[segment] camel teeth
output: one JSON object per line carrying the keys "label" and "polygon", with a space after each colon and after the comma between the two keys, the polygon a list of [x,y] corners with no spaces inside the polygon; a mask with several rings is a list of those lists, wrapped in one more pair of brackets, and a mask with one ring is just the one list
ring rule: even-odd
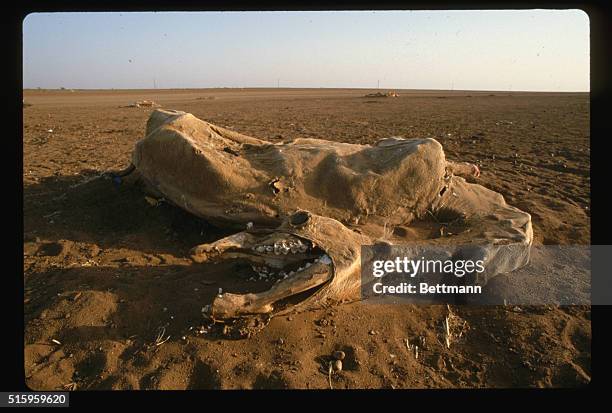
{"label": "camel teeth", "polygon": [[273,249],[274,247],[274,254],[276,255],[280,255],[281,253],[281,247],[279,243],[275,243]]}
{"label": "camel teeth", "polygon": [[266,252],[272,252],[274,249],[274,247],[270,245],[269,245],[265,247]]}
{"label": "camel teeth", "polygon": [[265,251],[265,247],[263,246],[258,246],[255,248],[257,252],[262,253]]}
{"label": "camel teeth", "polygon": [[305,266],[305,268],[309,268],[312,264],[310,263],[306,263]]}
{"label": "camel teeth", "polygon": [[283,278],[283,279],[287,279],[289,276],[289,274],[286,274]]}

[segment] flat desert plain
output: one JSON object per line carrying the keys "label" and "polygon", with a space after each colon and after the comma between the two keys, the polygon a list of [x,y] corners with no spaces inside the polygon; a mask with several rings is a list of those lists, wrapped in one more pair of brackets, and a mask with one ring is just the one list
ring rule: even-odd
{"label": "flat desert plain", "polygon": [[[202,89],[198,90],[25,90],[23,145],[25,373],[28,387],[38,390],[141,389],[329,389],[384,388],[515,387],[577,387],[591,381],[591,324],[589,307],[450,306],[461,328],[448,349],[441,328],[449,310],[445,305],[375,305],[362,302],[272,319],[265,329],[248,339],[231,339],[205,325],[200,310],[238,270],[221,264],[193,264],[187,255],[191,246],[227,235],[226,229],[214,227],[168,204],[151,205],[137,187],[115,186],[99,174],[128,165],[134,143],[142,138],[151,108],[124,107],[138,100],[153,100],[165,108],[186,111],[214,124],[274,142],[302,137],[367,144],[392,136],[436,138],[443,144],[448,159],[478,163],[482,172],[479,182],[503,194],[507,202],[532,214],[536,244],[590,244],[590,154],[589,94],[399,90],[398,98],[365,98],[375,90],[323,89]],[[329,356],[338,349],[345,353],[342,371],[328,375]]]}

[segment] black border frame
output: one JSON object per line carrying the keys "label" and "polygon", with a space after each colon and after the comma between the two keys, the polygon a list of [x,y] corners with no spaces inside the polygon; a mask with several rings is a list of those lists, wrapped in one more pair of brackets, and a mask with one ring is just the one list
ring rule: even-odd
{"label": "black border frame", "polygon": [[[277,1],[263,0],[256,2],[214,0],[209,2],[144,0],[104,1],[96,0],[88,1],[61,0],[57,1],[21,1],[8,7],[10,13],[9,22],[1,25],[7,32],[2,38],[9,47],[9,56],[5,61],[9,66],[8,99],[4,99],[10,115],[4,125],[10,128],[5,138],[16,144],[18,209],[17,214],[17,239],[16,272],[4,271],[4,301],[10,309],[2,347],[9,359],[5,360],[0,391],[31,391],[25,386],[23,344],[23,312],[15,309],[23,309],[23,197],[22,38],[22,21],[29,12],[110,11],[193,11],[320,10],[387,10],[508,9],[581,9],[589,15],[591,34],[591,232],[591,244],[612,244],[606,212],[607,172],[607,138],[612,137],[608,111],[611,89],[610,38],[612,21],[606,1],[556,2],[549,1],[531,2],[458,2],[450,1],[424,2],[374,1],[324,2],[320,1],[281,3]],[[466,392],[431,389],[414,391],[406,390],[349,390],[350,398],[356,402],[361,402],[374,396],[385,402],[384,406],[390,408],[392,402],[403,402],[397,408],[415,408],[414,402],[432,398],[437,401],[442,396],[453,396],[454,401],[467,403],[453,408],[468,407],[505,398],[517,400],[517,396],[529,396],[529,407],[533,407],[534,396],[548,396],[557,401],[575,401],[585,408],[586,397],[593,397],[592,390],[606,390],[610,368],[609,349],[605,332],[612,314],[611,306],[593,306],[592,311],[592,373],[593,381],[586,388],[566,390],[550,389],[542,391],[523,389],[485,389]],[[243,402],[256,402],[260,397],[269,402],[268,392],[238,391],[123,391],[71,392],[71,406],[86,406],[93,402],[98,406],[154,404],[158,407],[172,406],[176,403],[193,400],[196,408],[212,408],[210,397],[226,402],[239,400]],[[321,402],[322,397],[338,397],[342,392],[285,390],[273,392],[274,401],[298,395],[306,400]],[[320,408],[324,406],[316,404],[311,407]],[[285,409],[294,407],[278,405]],[[424,408],[439,407],[435,404]],[[18,62],[12,67],[10,62]]]}

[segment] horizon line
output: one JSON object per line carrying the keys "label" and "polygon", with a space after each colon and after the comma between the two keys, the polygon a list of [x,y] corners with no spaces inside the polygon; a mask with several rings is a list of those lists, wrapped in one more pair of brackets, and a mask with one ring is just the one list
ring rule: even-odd
{"label": "horizon line", "polygon": [[276,89],[280,90],[295,89],[310,89],[315,90],[320,89],[361,90],[414,91],[432,91],[455,92],[486,92],[519,93],[590,93],[590,90],[510,90],[488,89],[446,89],[424,88],[379,88],[373,87],[369,88],[365,87],[289,87],[257,86],[232,87],[214,86],[216,87],[188,87],[166,88],[76,88],[64,87],[54,88],[32,87],[22,87],[23,91],[49,90],[54,91],[111,91],[115,90],[120,91],[161,91],[184,90],[226,89]]}

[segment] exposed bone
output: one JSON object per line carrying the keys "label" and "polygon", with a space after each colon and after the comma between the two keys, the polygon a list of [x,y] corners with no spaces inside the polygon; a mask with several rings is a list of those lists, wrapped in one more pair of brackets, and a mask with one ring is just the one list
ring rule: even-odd
{"label": "exposed bone", "polygon": [[[192,249],[192,259],[197,262],[201,263],[207,260],[232,259],[246,259],[258,267],[254,271],[260,271],[261,267],[270,267],[280,269],[284,268],[288,264],[301,262],[313,258],[309,255],[307,246],[302,243],[306,248],[306,252],[302,253],[298,251],[287,256],[279,254],[271,253],[269,250],[275,251],[273,245],[283,245],[291,235],[280,232],[275,232],[263,235],[257,235],[246,232],[241,232],[227,237],[210,244],[202,244]],[[269,268],[267,268],[263,271],[269,272]]]}
{"label": "exposed bone", "polygon": [[241,247],[248,244],[250,241],[252,244],[254,237],[250,234],[245,232],[241,232],[224,238],[210,244],[202,244],[195,247],[190,251],[191,257],[195,262],[202,263],[213,257],[217,257],[222,253],[233,247]]}
{"label": "exposed bone", "polygon": [[298,272],[295,276],[277,283],[268,290],[261,293],[237,294],[226,293],[222,296],[217,296],[212,304],[212,316],[222,318],[235,318],[243,315],[268,313],[274,311],[273,303],[283,299],[321,285],[327,281],[332,277],[333,271],[332,266],[318,263],[305,270]]}
{"label": "exposed bone", "polygon": [[[245,259],[251,262],[255,270],[259,270],[261,263],[279,269],[278,278],[269,290],[258,294],[236,294],[226,293],[214,300],[210,312],[212,317],[220,319],[281,312],[286,310],[274,308],[274,302],[308,290],[315,290],[302,304],[308,302],[317,303],[325,298],[328,293],[341,290],[347,293],[346,297],[357,296],[359,285],[358,271],[360,245],[370,243],[368,239],[345,227],[339,222],[328,218],[313,216],[308,225],[294,230],[288,221],[272,233],[261,233],[250,238],[244,238],[245,243],[233,243],[234,247],[218,255],[215,259]],[[280,240],[287,240],[295,245],[317,244],[319,249],[308,254],[297,253],[286,256],[279,256],[257,253],[252,246],[272,244]],[[333,235],[348,242],[339,250],[333,242]],[[287,272],[281,268],[292,265],[302,270]],[[260,278],[271,282],[271,277],[261,273]],[[337,262],[333,261],[330,256],[335,254]],[[321,254],[323,249],[326,253],[317,257],[314,253]]]}

